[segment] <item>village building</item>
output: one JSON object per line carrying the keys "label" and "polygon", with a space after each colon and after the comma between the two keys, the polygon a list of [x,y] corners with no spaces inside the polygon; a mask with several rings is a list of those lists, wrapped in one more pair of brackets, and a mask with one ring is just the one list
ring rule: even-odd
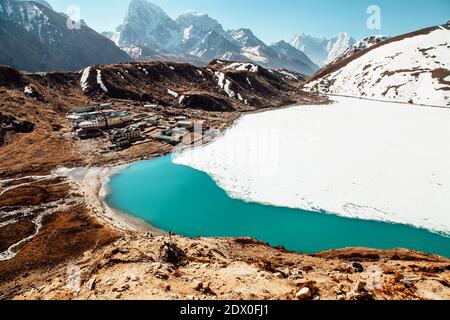
{"label": "village building", "polygon": [[87,113],[91,112],[96,111],[96,107],[94,106],[81,106],[77,108],[74,111],[74,113],[78,114],[83,113]]}
{"label": "village building", "polygon": [[157,104],[144,104],[144,106],[143,107],[147,109],[151,109],[156,110],[158,111],[163,109],[163,107],[161,105]]}
{"label": "village building", "polygon": [[133,120],[132,116],[126,113],[116,113],[118,114],[113,114],[106,117],[106,123],[107,127],[115,127],[123,125],[132,121]]}
{"label": "village building", "polygon": [[171,128],[169,129],[163,130],[160,135],[158,135],[155,139],[159,141],[165,142],[173,144],[177,144],[182,141],[184,137],[185,137],[190,133],[188,129],[182,128]]}
{"label": "village building", "polygon": [[189,130],[193,128],[193,121],[189,120],[182,120],[184,121],[180,121],[176,122],[176,126],[180,128],[182,128],[189,129]]}
{"label": "village building", "polygon": [[81,139],[87,139],[96,138],[101,136],[104,134],[99,130],[93,130],[79,129],[76,131],[76,135]]}
{"label": "village building", "polygon": [[107,123],[105,119],[103,118],[96,118],[96,119],[85,121],[80,122],[77,126],[81,129],[88,130],[93,130],[100,129],[106,127]]}
{"label": "village building", "polygon": [[116,149],[124,148],[128,147],[134,142],[143,138],[141,130],[139,128],[135,128],[129,127],[130,128],[112,130],[110,133],[110,137],[111,143],[112,143],[111,148]]}
{"label": "village building", "polygon": [[148,124],[150,126],[158,126],[160,122],[160,118],[158,117],[152,116],[154,117],[150,117],[145,120]]}

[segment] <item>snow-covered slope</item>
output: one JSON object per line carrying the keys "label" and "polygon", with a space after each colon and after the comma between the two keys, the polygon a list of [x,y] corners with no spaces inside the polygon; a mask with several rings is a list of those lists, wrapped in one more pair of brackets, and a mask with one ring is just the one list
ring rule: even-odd
{"label": "snow-covered slope", "polygon": [[355,44],[355,40],[346,33],[341,33],[330,39],[322,38],[317,38],[304,33],[294,36],[290,43],[295,48],[302,51],[316,64],[321,67],[334,60],[341,55]]}
{"label": "snow-covered slope", "polygon": [[449,26],[445,25],[421,30],[408,34],[396,37],[373,46],[370,48],[356,53],[347,58],[340,59],[324,68],[314,75],[305,86],[305,89],[333,94],[409,103],[450,107],[450,33]]}

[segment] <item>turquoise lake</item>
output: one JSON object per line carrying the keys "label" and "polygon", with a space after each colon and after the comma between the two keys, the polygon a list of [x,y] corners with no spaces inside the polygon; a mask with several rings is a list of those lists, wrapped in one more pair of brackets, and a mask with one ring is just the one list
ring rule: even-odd
{"label": "turquoise lake", "polygon": [[273,246],[284,246],[287,250],[309,253],[332,249],[350,247],[366,247],[386,249],[399,248],[409,248],[450,257],[450,238],[445,236],[405,225],[345,218],[321,212],[315,212],[249,203],[231,198],[206,174],[188,167],[172,164],[170,155],[152,160],[138,162],[128,167],[112,177],[109,185],[110,193],[106,200],[111,207],[144,220],[159,229],[190,237],[237,237],[241,236],[252,237],[268,243]]}

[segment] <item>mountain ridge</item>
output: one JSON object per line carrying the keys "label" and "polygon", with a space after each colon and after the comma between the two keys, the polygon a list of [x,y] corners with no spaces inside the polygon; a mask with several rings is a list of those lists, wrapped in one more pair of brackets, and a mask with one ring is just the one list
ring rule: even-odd
{"label": "mountain ridge", "polygon": [[113,42],[86,26],[82,24],[77,28],[71,29],[67,28],[68,19],[46,6],[34,1],[22,1],[0,0],[0,47],[0,64],[6,64],[21,70],[37,72],[57,70],[62,71],[76,71],[87,65],[99,63],[124,62],[131,60],[128,55],[115,46]]}

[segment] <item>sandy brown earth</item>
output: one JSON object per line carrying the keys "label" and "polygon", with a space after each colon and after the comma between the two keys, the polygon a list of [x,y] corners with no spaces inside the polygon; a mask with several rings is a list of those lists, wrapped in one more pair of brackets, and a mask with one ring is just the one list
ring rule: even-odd
{"label": "sandy brown earth", "polygon": [[173,236],[156,236],[149,233],[126,233],[112,243],[87,252],[81,257],[47,271],[29,273],[25,276],[2,284],[2,298],[29,299],[182,299],[192,300],[223,299],[239,300],[244,299],[332,299],[346,300],[395,299],[450,299],[450,260],[406,250],[385,251],[364,249],[347,249],[312,255],[302,255],[268,247],[264,244],[250,239],[189,239]]}
{"label": "sandy brown earth", "polygon": [[[291,253],[248,239],[190,239],[164,236],[143,231],[134,233],[113,225],[99,215],[100,208],[91,201],[98,191],[87,194],[65,176],[54,175],[53,170],[59,167],[108,166],[157,156],[169,152],[172,147],[155,141],[118,152],[109,152],[104,139],[81,141],[76,139],[64,117],[77,105],[111,102],[120,110],[139,113],[146,98],[165,105],[163,112],[169,114],[184,114],[193,118],[205,119],[217,129],[226,129],[241,113],[259,110],[264,106],[274,108],[290,103],[327,103],[327,99],[299,90],[300,85],[275,78],[264,71],[260,74],[227,71],[233,89],[248,93],[250,104],[233,100],[217,90],[215,78],[209,74],[208,79],[192,78],[189,65],[174,65],[173,75],[168,63],[150,63],[147,72],[152,68],[165,76],[148,82],[141,80],[130,86],[134,79],[115,87],[113,81],[120,83],[117,72],[143,78],[141,66],[132,64],[101,67],[106,85],[113,86],[110,97],[100,92],[95,84],[88,93],[81,92],[80,73],[22,74],[3,66],[0,75],[0,113],[35,124],[31,133],[6,131],[0,151],[0,253],[10,249],[11,259],[0,262],[0,299],[298,299],[449,299],[450,260],[409,251],[377,251],[365,249],[350,249],[319,254],[314,256]],[[175,86],[179,92],[191,96],[182,107],[164,91]],[[213,110],[198,109],[196,105],[205,95]],[[225,112],[213,109],[221,102],[233,109]],[[23,93],[26,85],[32,85],[36,92],[31,96]],[[246,87],[246,76],[259,91]],[[141,96],[144,91],[153,91],[152,96]],[[220,70],[220,66],[212,63],[211,70]]]}

